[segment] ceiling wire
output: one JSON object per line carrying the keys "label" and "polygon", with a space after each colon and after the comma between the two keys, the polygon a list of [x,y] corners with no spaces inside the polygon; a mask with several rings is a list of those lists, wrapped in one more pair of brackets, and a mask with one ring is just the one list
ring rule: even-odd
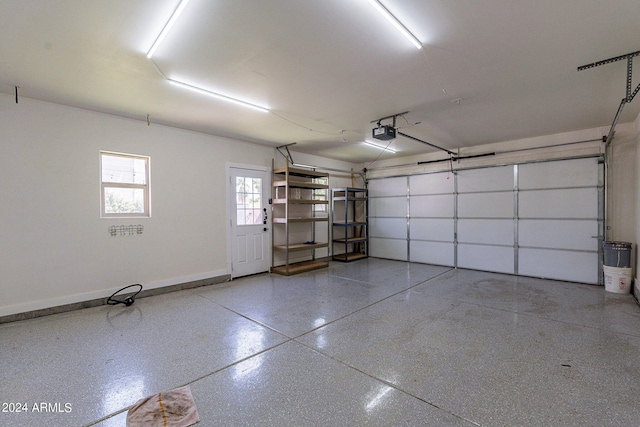
{"label": "ceiling wire", "polygon": [[409,121],[405,116],[404,114],[402,114],[397,116],[397,117],[401,117],[406,123],[408,125],[404,126],[398,126],[397,125],[396,130],[415,126],[421,123],[421,121],[418,121],[414,123],[409,122]]}
{"label": "ceiling wire", "polygon": [[391,144],[395,139],[391,139],[388,144],[384,147],[376,158],[360,170],[363,172],[367,170],[370,166],[378,161],[382,155],[383,154],[385,153]]}
{"label": "ceiling wire", "polygon": [[328,135],[342,135],[345,131],[346,130],[341,130],[338,132],[330,132],[322,131],[308,127],[296,122],[281,115],[277,113],[272,110],[270,110],[270,112],[281,119],[290,123],[296,126],[300,127],[309,131]]}
{"label": "ceiling wire", "polygon": [[422,56],[424,60],[430,75],[430,79],[431,77],[435,83],[441,90],[451,103],[456,102],[459,104],[459,100],[463,100],[459,97],[454,97],[450,95],[435,75],[435,74],[427,57],[426,49],[421,49]]}

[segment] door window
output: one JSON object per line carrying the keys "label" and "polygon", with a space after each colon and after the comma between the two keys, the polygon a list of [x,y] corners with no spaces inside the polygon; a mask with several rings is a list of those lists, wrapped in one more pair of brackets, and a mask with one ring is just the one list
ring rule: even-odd
{"label": "door window", "polygon": [[262,186],[262,179],[251,177],[237,177],[236,178],[236,200],[237,226],[247,225],[262,224],[262,200],[261,196]]}

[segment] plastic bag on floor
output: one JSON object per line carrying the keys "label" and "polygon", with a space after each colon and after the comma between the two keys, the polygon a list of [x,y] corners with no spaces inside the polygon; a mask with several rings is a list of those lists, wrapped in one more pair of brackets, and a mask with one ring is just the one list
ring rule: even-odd
{"label": "plastic bag on floor", "polygon": [[158,393],[141,399],[128,411],[126,422],[127,427],[185,427],[198,423],[200,421],[196,406],[189,386],[185,386],[166,392]]}

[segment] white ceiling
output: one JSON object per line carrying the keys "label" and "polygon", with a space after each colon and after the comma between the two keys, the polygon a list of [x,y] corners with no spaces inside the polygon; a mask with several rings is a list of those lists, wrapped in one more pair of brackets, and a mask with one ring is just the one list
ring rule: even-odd
{"label": "white ceiling", "polygon": [[[353,162],[369,162],[381,153],[361,143],[371,135],[372,120],[407,111],[397,122],[402,132],[450,149],[610,125],[626,89],[627,63],[622,61],[579,72],[577,66],[640,50],[640,0],[540,0],[533,2],[506,0],[381,0],[424,44],[420,51],[410,44],[365,0],[192,0],[151,60],[145,55],[180,1],[176,0],[134,0],[84,1],[0,0],[0,91],[11,95],[17,85],[21,96],[125,116],[173,126],[275,146],[297,142],[295,150]],[[169,85],[167,77],[271,108],[265,114]],[[400,156],[435,151],[426,145],[401,137],[390,143]],[[640,99],[626,106],[620,122],[633,121],[640,111]],[[639,70],[632,87],[640,81]]]}

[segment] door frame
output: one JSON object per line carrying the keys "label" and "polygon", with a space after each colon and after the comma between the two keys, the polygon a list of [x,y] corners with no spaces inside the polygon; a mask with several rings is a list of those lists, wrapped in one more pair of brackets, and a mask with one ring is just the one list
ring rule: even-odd
{"label": "door frame", "polygon": [[[266,193],[268,196],[264,207],[267,207],[268,217],[266,226],[271,230],[272,224],[271,211],[269,206],[266,206],[271,197],[271,188],[272,174],[271,168],[263,166],[237,163],[229,162],[225,162],[225,179],[226,185],[225,198],[226,212],[226,221],[225,225],[226,233],[227,272],[233,281],[232,256],[232,235],[231,231],[232,225],[232,221],[236,213],[232,208],[230,201],[232,196],[235,196],[235,186],[231,181],[231,169],[243,169],[252,171],[265,172],[267,177],[265,183]],[[272,233],[268,232],[266,237],[267,241],[267,251],[265,255],[267,259],[271,259],[272,249]]]}

